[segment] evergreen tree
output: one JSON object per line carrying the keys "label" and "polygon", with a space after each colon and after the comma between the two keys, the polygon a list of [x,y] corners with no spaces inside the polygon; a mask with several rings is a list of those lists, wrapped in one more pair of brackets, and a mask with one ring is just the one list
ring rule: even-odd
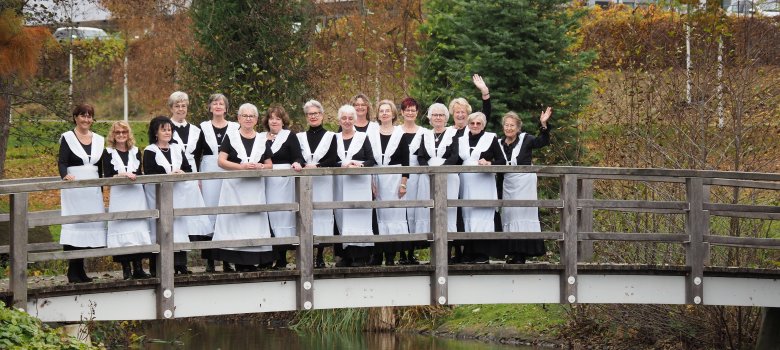
{"label": "evergreen tree", "polygon": [[493,112],[486,129],[501,133],[501,116],[511,109],[524,118],[523,131],[537,133],[539,115],[546,106],[553,106],[553,146],[545,149],[549,156],[545,164],[576,164],[582,151],[579,143],[575,116],[588,102],[590,90],[588,80],[583,74],[593,57],[593,53],[576,51],[578,24],[584,10],[567,7],[565,0],[502,0],[490,1],[468,0],[431,0],[426,3],[427,20],[420,29],[425,37],[417,63],[413,94],[425,105],[435,102],[447,103],[455,97],[465,97],[477,111],[481,106],[481,96],[470,80],[473,73],[478,73],[482,76],[490,89]]}
{"label": "evergreen tree", "polygon": [[183,71],[182,88],[190,95],[195,107],[191,109],[193,119],[207,119],[205,105],[211,93],[224,93],[231,101],[231,114],[241,103],[251,103],[256,105],[262,113],[271,103],[281,103],[291,116],[302,116],[301,106],[309,93],[309,80],[312,75],[308,70],[307,57],[313,30],[310,2],[304,1],[240,0],[218,1],[194,0],[190,9],[195,47],[182,54],[181,60]]}

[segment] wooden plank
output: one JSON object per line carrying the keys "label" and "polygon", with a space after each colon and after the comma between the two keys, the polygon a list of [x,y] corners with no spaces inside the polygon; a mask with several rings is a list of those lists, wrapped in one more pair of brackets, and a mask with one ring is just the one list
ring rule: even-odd
{"label": "wooden plank", "polygon": [[593,210],[616,212],[630,212],[641,213],[664,214],[687,214],[687,209],[682,210],[678,209],[658,209],[636,208],[599,208]]}
{"label": "wooden plank", "polygon": [[563,208],[563,200],[448,200],[448,207],[488,207],[515,206],[522,207],[526,206],[529,207],[552,208]]}
{"label": "wooden plank", "polygon": [[[588,262],[593,259],[594,247],[593,241],[583,238],[582,232],[589,232],[593,231],[593,208],[582,207],[578,212],[578,233],[580,231],[578,245],[578,262]],[[588,200],[593,199],[594,179],[578,179],[578,198],[580,203],[584,200]]]}
{"label": "wooden plank", "polygon": [[[60,250],[62,249],[62,245],[56,242],[49,242],[45,243],[27,243],[27,252],[38,252],[45,251]],[[10,254],[10,245],[5,245],[0,247],[0,254]]]}
{"label": "wooden plank", "polygon": [[28,254],[27,250],[28,234],[28,220],[27,216],[29,197],[27,193],[11,194],[10,203],[11,210],[10,225],[10,245],[11,273],[9,277],[10,289],[13,294],[12,303],[12,307],[19,309],[26,310],[27,306],[27,264]]}
{"label": "wooden plank", "polygon": [[403,234],[381,235],[342,236],[313,236],[314,244],[354,243],[365,243],[388,242],[424,242],[431,241],[433,238],[432,234],[428,233],[421,233],[417,234]]}
{"label": "wooden plank", "polygon": [[0,213],[0,222],[6,222],[10,221],[10,214]]}
{"label": "wooden plank", "polygon": [[746,188],[761,189],[780,190],[780,182],[754,181],[748,180],[728,179],[724,179],[714,178],[704,180],[705,184],[713,186],[720,186],[739,187]]}
{"label": "wooden plank", "polygon": [[578,179],[577,175],[569,174],[562,176],[561,193],[561,197],[564,201],[564,204],[561,216],[562,217],[561,228],[563,232],[563,238],[561,256],[561,263],[565,267],[560,276],[561,295],[561,304],[575,304],[578,300],[578,294],[577,290],[578,280],[577,263],[578,259],[577,255],[578,251],[578,218],[577,207],[579,206],[578,199],[578,188],[577,190]]}
{"label": "wooden plank", "polygon": [[167,182],[156,185],[156,206],[159,211],[159,216],[156,229],[157,243],[160,247],[160,254],[157,255],[157,262],[156,273],[160,283],[156,286],[157,316],[158,319],[170,319],[175,318],[174,287],[174,265],[173,232],[174,213],[173,204],[173,183]]}
{"label": "wooden plank", "polygon": [[311,310],[314,306],[314,279],[313,268],[314,262],[313,256],[314,252],[313,245],[313,186],[311,177],[296,177],[296,198],[298,199],[299,209],[296,216],[298,235],[300,240],[300,244],[297,250],[296,267],[299,273],[297,293],[297,306],[299,310]]}
{"label": "wooden plank", "polygon": [[579,236],[584,239],[604,241],[626,241],[649,242],[677,242],[681,243],[689,241],[689,236],[684,233],[634,233],[612,232],[580,232]]}
{"label": "wooden plank", "polygon": [[563,232],[448,232],[448,239],[453,240],[502,240],[506,239],[529,240],[543,239],[546,240],[563,240]]}
{"label": "wooden plank", "polygon": [[703,301],[703,275],[705,255],[703,241],[703,235],[709,232],[709,224],[703,208],[705,196],[704,192],[705,190],[702,178],[688,178],[686,181],[686,194],[689,207],[689,211],[686,218],[686,231],[690,237],[689,241],[686,245],[686,265],[690,268],[690,272],[686,275],[686,303],[691,304],[701,304]]}
{"label": "wooden plank", "polygon": [[159,244],[153,244],[151,245],[129,246],[125,247],[109,248],[84,249],[72,251],[60,251],[36,253],[28,253],[28,261],[33,262],[56,260],[64,260],[84,258],[92,258],[109,256],[133,254],[144,253],[155,253],[160,251]]}
{"label": "wooden plank", "polygon": [[703,240],[714,245],[734,246],[750,248],[771,249],[780,249],[780,239],[776,238],[766,238],[744,237],[718,236],[719,235],[704,235]]}
{"label": "wooden plank", "polygon": [[712,216],[735,217],[740,218],[759,219],[768,220],[780,220],[780,213],[771,213],[749,212],[743,212],[721,211],[714,211],[709,211],[709,213]]}
{"label": "wooden plank", "polygon": [[689,205],[685,202],[673,201],[653,201],[631,200],[605,200],[581,199],[578,204],[583,208],[589,208],[600,209],[604,208],[617,209],[631,208],[632,209],[666,209],[687,210]]}
{"label": "wooden plank", "polygon": [[320,209],[356,209],[379,208],[404,208],[427,207],[433,207],[433,200],[404,200],[402,201],[354,201],[332,202],[317,202],[313,203],[315,210]]}
{"label": "wooden plank", "polygon": [[250,205],[228,206],[210,207],[190,208],[178,208],[174,209],[174,216],[187,216],[208,215],[229,214],[248,213],[263,212],[286,211],[298,211],[298,205],[294,203],[280,203],[278,204],[268,204]]}
{"label": "wooden plank", "polygon": [[256,246],[287,245],[298,245],[300,241],[298,237],[276,237],[272,238],[250,239],[217,241],[203,241],[184,243],[174,243],[174,250],[194,250],[209,249],[230,248],[234,248]]}
{"label": "wooden plank", "polygon": [[707,210],[723,212],[740,212],[763,213],[772,213],[776,214],[780,213],[780,206],[764,205],[755,205],[733,204],[709,203],[703,203],[703,209]]}
{"label": "wooden plank", "polygon": [[648,182],[683,183],[685,182],[684,178],[673,177],[669,176],[654,176],[632,175],[584,175],[584,174],[579,176],[583,179],[594,180],[629,181]]}
{"label": "wooden plank", "polygon": [[433,174],[430,179],[430,192],[434,201],[434,205],[430,213],[431,220],[430,221],[433,238],[433,242],[431,246],[431,263],[434,268],[431,278],[430,286],[431,305],[447,305],[449,301],[448,289],[449,281],[448,211],[447,186],[447,174]]}
{"label": "wooden plank", "polygon": [[150,210],[129,211],[94,214],[88,214],[64,216],[60,216],[60,210],[48,211],[43,211],[30,213],[29,222],[30,226],[44,226],[75,223],[133,219],[157,218],[158,215],[157,210],[149,209]]}

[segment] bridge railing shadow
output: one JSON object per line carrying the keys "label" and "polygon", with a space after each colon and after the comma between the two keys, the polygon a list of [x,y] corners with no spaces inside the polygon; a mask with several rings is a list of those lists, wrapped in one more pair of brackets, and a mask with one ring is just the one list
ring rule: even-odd
{"label": "bridge railing shadow", "polygon": [[[11,253],[10,289],[15,307],[25,308],[27,304],[27,263],[63,259],[89,258],[140,253],[157,253],[158,265],[156,290],[158,318],[172,318],[174,285],[173,252],[179,250],[249,247],[247,246],[296,245],[297,302],[299,309],[312,309],[314,276],[313,246],[322,243],[429,242],[431,249],[431,304],[448,304],[448,242],[454,240],[506,240],[541,239],[558,241],[561,260],[561,303],[577,303],[578,262],[589,260],[594,241],[659,242],[682,244],[686,252],[686,303],[701,304],[703,273],[711,245],[744,247],[758,249],[780,249],[780,238],[733,237],[712,234],[710,228],[711,216],[780,220],[780,207],[771,205],[724,204],[710,202],[710,186],[780,190],[779,174],[687,170],[540,166],[442,166],[438,167],[338,168],[305,169],[300,172],[289,170],[263,170],[140,176],[134,181],[122,177],[65,182],[57,178],[18,179],[0,181],[0,195],[10,196],[10,214],[0,214],[0,221],[10,221],[11,238],[9,246],[0,247],[0,253]],[[293,176],[296,182],[296,201],[291,203],[203,208],[173,208],[173,184],[179,181],[262,177]],[[291,237],[181,243],[173,243],[173,221],[175,216],[230,214],[263,211],[296,211],[298,236]],[[157,242],[151,245],[71,251],[63,251],[57,243],[29,244],[27,240],[28,227],[140,218],[154,219],[157,226]],[[34,193],[71,188],[122,185],[127,184],[155,184],[157,193],[155,209],[62,217],[59,210],[30,211],[29,196]],[[314,236],[312,211],[318,209],[387,208],[425,207],[431,210],[431,233],[357,236]],[[431,198],[421,200],[314,202],[312,198],[312,177],[324,175],[361,175],[408,173],[427,174],[430,178]],[[447,174],[465,172],[506,173],[532,173],[557,180],[558,198],[534,200],[447,200]],[[526,206],[553,209],[560,213],[557,231],[527,232],[447,232],[447,207],[495,207]],[[595,232],[594,227],[594,210],[678,214],[685,216],[684,232]],[[594,199],[594,180],[620,180],[685,184],[685,200],[670,201],[615,199]]]}

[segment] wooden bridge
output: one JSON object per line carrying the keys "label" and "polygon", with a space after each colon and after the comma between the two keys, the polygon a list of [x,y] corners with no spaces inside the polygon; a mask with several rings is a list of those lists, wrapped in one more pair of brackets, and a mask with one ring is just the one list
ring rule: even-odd
{"label": "wooden bridge", "polygon": [[[711,224],[717,217],[769,220],[780,220],[780,206],[719,203],[710,201],[712,187],[764,190],[777,202],[780,179],[779,174],[681,170],[535,166],[443,167],[320,169],[234,172],[141,176],[134,182],[124,178],[99,179],[65,182],[56,177],[0,181],[0,195],[9,195],[11,212],[0,216],[0,221],[10,221],[11,245],[0,248],[0,253],[10,253],[11,269],[9,288],[0,293],[15,306],[45,321],[156,319],[242,313],[337,308],[387,306],[508,303],[619,303],[720,305],[780,307],[780,269],[710,266],[710,250],[717,246],[733,246],[776,253],[780,246],[780,237],[737,237],[712,233]],[[297,192],[296,203],[227,207],[172,209],[174,181],[267,176],[295,176]],[[298,237],[208,242],[172,243],[173,216],[270,211],[293,211],[297,212]],[[159,251],[157,278],[42,287],[28,283],[27,263],[63,259],[88,258]],[[153,245],[63,252],[58,244],[27,244],[28,227],[81,222],[129,219],[156,218],[158,242]],[[312,176],[321,175],[396,173],[429,173],[433,198],[426,200],[379,202],[312,202]],[[132,183],[157,184],[157,209],[78,216],[61,216],[59,211],[30,211],[28,198],[32,193],[78,187],[119,185]],[[360,208],[393,208],[397,207],[430,207],[432,217],[430,233],[394,235],[313,237],[313,209]],[[173,251],[286,244],[298,246],[295,269],[226,274],[197,274],[174,277]],[[367,267],[313,269],[313,245],[318,243],[391,242],[414,241],[430,243],[430,264],[415,266]],[[559,194],[556,199],[528,200],[446,200],[447,174],[457,172],[535,172]],[[447,241],[475,239],[541,239],[558,241],[560,263],[461,265],[448,265]],[[559,214],[552,225],[558,231],[530,232],[447,232],[447,206],[493,207],[512,206],[535,206]],[[685,252],[684,265],[644,265],[588,262],[596,241],[659,242],[683,246]],[[675,214],[684,220],[684,232],[594,232],[594,211]],[[595,181],[609,183],[615,181],[679,186],[679,200],[661,201],[623,199],[594,199]]]}

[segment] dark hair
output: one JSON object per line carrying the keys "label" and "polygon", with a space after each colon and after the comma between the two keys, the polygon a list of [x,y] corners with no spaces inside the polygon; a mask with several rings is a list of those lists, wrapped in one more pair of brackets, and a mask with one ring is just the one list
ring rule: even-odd
{"label": "dark hair", "polygon": [[268,109],[265,114],[262,120],[262,125],[266,131],[270,131],[269,121],[271,117],[275,115],[281,119],[283,123],[283,128],[289,127],[290,123],[290,119],[284,108],[278,104],[272,104]]}
{"label": "dark hair", "polygon": [[72,120],[75,125],[75,118],[80,115],[88,114],[93,118],[93,122],[95,120],[94,107],[89,104],[83,103],[75,106],[72,112]]}
{"label": "dark hair", "polygon": [[149,144],[155,144],[157,141],[157,131],[161,129],[165,125],[169,125],[173,131],[174,125],[170,118],[166,116],[157,116],[150,121],[148,132]]}
{"label": "dark hair", "polygon": [[401,102],[400,107],[401,105],[401,110],[404,111],[410,107],[414,106],[415,107],[419,110],[420,108],[418,103],[415,99],[410,97],[405,97]]}

